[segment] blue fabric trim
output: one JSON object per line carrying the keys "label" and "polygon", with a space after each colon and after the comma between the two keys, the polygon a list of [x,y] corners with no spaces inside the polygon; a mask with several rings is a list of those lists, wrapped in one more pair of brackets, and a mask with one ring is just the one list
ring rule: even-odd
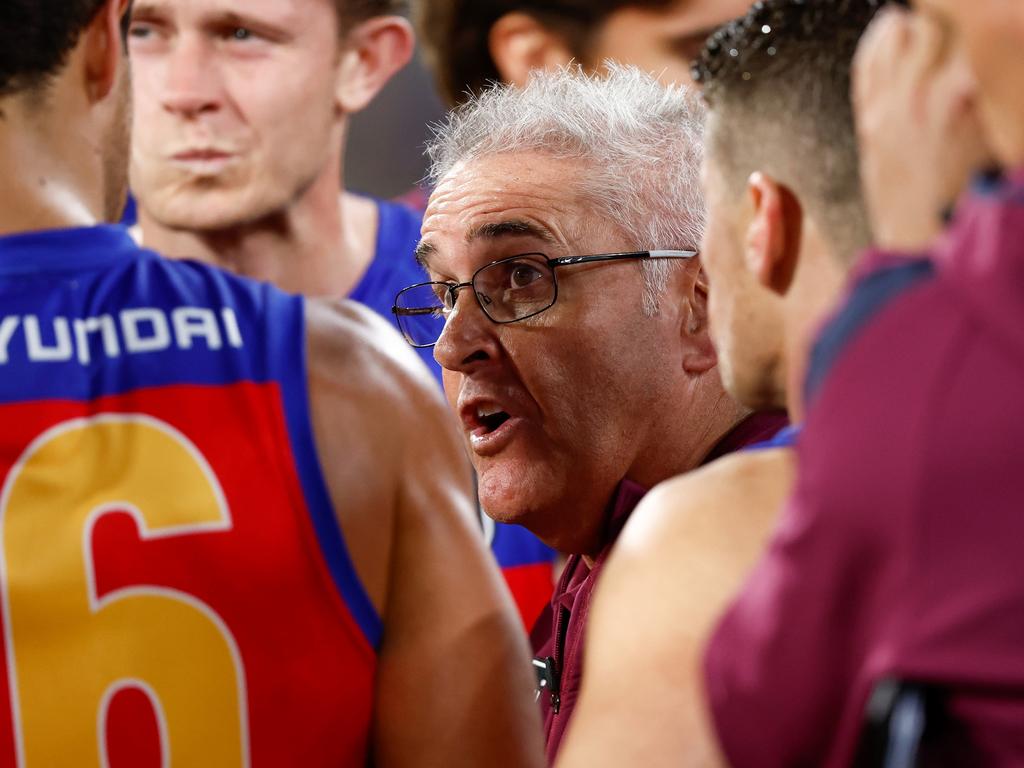
{"label": "blue fabric trim", "polygon": [[784,428],[769,440],[751,445],[743,449],[745,451],[754,451],[778,448],[787,448],[795,446],[802,429],[802,425],[792,425]]}
{"label": "blue fabric trim", "polygon": [[1014,179],[1009,177],[1000,169],[992,169],[976,175],[972,181],[971,190],[975,197],[986,198],[1007,204],[1018,206],[1024,205],[1024,182],[1020,178]]}
{"label": "blue fabric trim", "polygon": [[0,237],[0,277],[47,272],[81,271],[106,267],[119,262],[133,263],[139,256],[152,256],[153,254],[139,249],[124,227],[114,225],[99,226],[28,232]]}
{"label": "blue fabric trim", "polygon": [[930,261],[922,259],[879,270],[870,274],[858,283],[844,306],[822,331],[812,349],[805,385],[805,404],[810,405],[816,397],[828,375],[842,354],[869,322],[899,296],[916,285],[934,276],[934,266]]}
{"label": "blue fabric trim", "polygon": [[120,222],[121,225],[127,228],[135,226],[138,222],[138,209],[137,202],[134,196],[129,191]]}
{"label": "blue fabric trim", "polygon": [[[101,226],[90,230],[70,230],[0,238],[0,318],[37,316],[44,344],[53,345],[55,317],[82,318],[141,308],[165,309],[189,302],[211,308],[263,304],[262,287],[195,263],[166,261],[151,252],[138,249],[122,228]],[[0,368],[0,403],[24,401],[28,392],[35,400],[64,399],[83,401],[140,389],[179,385],[219,385],[240,381],[265,382],[271,379],[264,358],[227,346],[215,351],[200,342],[189,350],[172,346],[159,352],[103,357],[97,338],[91,338],[92,361],[83,366],[74,355],[67,360],[42,363],[29,363],[24,332],[18,331],[8,344],[9,361]],[[262,339],[263,328],[252,311],[236,313],[243,339]]]}
{"label": "blue fabric trim", "polygon": [[306,343],[296,344],[295,339],[305,339],[305,301],[292,298],[291,305],[268,313],[268,350],[272,368],[278,373],[293,456],[313,526],[324,558],[336,587],[371,646],[378,650],[383,629],[382,621],[356,572],[332,503],[315,446],[311,422],[306,375],[307,368]]}
{"label": "blue fabric trim", "polygon": [[[369,307],[387,320],[393,327],[398,328],[392,309],[398,292],[411,285],[426,281],[428,276],[415,260],[415,248],[419,241],[423,215],[404,205],[376,199],[378,210],[378,228],[375,255],[364,276],[348,297]],[[440,384],[442,380],[442,369],[433,356],[433,348],[415,350]]]}
{"label": "blue fabric trim", "polygon": [[538,539],[530,531],[517,525],[496,523],[494,538],[491,547],[501,569],[554,563],[557,558],[557,553]]}

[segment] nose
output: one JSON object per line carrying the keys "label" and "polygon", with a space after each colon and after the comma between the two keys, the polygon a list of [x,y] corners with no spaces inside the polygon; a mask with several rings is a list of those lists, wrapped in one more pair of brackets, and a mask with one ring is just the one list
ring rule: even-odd
{"label": "nose", "polygon": [[211,59],[205,43],[197,36],[182,36],[168,54],[166,77],[162,99],[163,106],[168,112],[187,119],[194,119],[202,114],[218,110],[221,102],[219,94],[220,86],[219,74]]}
{"label": "nose", "polygon": [[457,292],[454,305],[434,349],[434,357],[443,368],[453,372],[468,373],[480,366],[499,357],[500,345],[495,331],[499,327],[486,317],[476,298],[472,287],[468,286]]}

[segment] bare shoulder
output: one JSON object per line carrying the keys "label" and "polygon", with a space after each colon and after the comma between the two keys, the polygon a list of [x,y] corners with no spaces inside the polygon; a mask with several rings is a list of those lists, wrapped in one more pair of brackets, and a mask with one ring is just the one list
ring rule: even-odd
{"label": "bare shoulder", "polygon": [[307,305],[308,367],[311,376],[315,376],[319,385],[347,388],[350,395],[362,392],[374,392],[377,399],[387,400],[389,395],[405,398],[424,398],[429,402],[440,403],[437,385],[424,365],[396,331],[382,318],[363,306],[350,301],[308,301]]}
{"label": "bare shoulder", "polygon": [[[599,583],[588,630],[586,667],[581,698],[563,755],[565,765],[723,765],[706,713],[701,685],[701,661],[704,644],[725,607],[746,578],[764,548],[792,481],[792,457],[788,448],[733,455],[659,486],[637,507],[615,547]],[[634,735],[632,742],[611,739],[606,735],[626,731]]]}
{"label": "bare shoulder", "polygon": [[774,449],[733,455],[656,487],[637,507],[612,553],[601,587],[604,608],[620,619],[623,613],[642,613],[644,622],[665,627],[668,632],[700,638],[728,596],[737,588],[759,557],[776,522],[793,480],[793,458],[790,449]]}
{"label": "bare shoulder", "polygon": [[410,514],[421,507],[407,503],[411,494],[424,494],[423,487],[435,484],[442,488],[431,496],[440,518],[469,504],[460,498],[469,488],[468,474],[451,418],[436,381],[420,359],[388,323],[364,307],[348,301],[330,302],[308,301],[307,306],[307,378],[313,434],[328,490],[357,572],[378,609],[384,611],[397,526],[407,527]]}
{"label": "bare shoulder", "polygon": [[617,548],[624,551],[639,550],[646,558],[662,556],[675,557],[679,546],[691,547],[732,542],[744,545],[751,536],[761,540],[765,526],[772,524],[792,485],[795,463],[791,449],[780,448],[732,454],[702,468],[669,480],[653,489],[634,512]]}

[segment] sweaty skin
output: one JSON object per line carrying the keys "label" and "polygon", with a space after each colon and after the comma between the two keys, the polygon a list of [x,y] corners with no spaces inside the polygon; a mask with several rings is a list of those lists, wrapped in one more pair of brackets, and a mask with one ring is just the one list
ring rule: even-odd
{"label": "sweaty skin", "polygon": [[540,732],[528,669],[529,651],[510,602],[480,538],[470,494],[469,472],[456,430],[432,379],[405,342],[382,319],[353,303],[309,304],[309,390],[316,443],[335,509],[361,579],[384,621],[385,631],[379,656],[374,759],[380,766],[535,766],[541,758]]}
{"label": "sweaty skin", "polygon": [[580,702],[557,764],[558,768],[636,765],[650,767],[725,766],[706,715],[701,670],[703,647],[718,619],[759,558],[795,476],[793,449],[781,448],[733,455],[658,487],[640,503],[618,543],[602,580],[591,616],[590,636],[601,641],[589,643]]}

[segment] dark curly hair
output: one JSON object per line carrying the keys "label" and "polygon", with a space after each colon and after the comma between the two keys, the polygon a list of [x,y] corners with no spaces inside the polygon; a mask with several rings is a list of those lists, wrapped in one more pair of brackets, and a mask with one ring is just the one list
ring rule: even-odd
{"label": "dark curly hair", "polygon": [[870,242],[870,232],[861,192],[858,154],[851,95],[851,65],[861,36],[886,0],[761,0],[743,17],[720,28],[709,39],[693,68],[694,79],[703,86],[703,95],[711,110],[708,128],[708,155],[734,185],[742,184],[755,170],[767,170],[796,191],[804,204],[816,209],[817,219],[825,225],[836,250],[852,255]]}
{"label": "dark curly hair", "polygon": [[527,13],[563,36],[577,59],[588,60],[587,52],[593,34],[609,15],[625,7],[660,9],[672,4],[675,0],[419,0],[414,13],[425,56],[435,75],[443,95],[454,105],[465,101],[467,93],[478,94],[488,83],[502,80],[489,51],[489,33],[495,22],[506,14],[513,12]]}
{"label": "dark curly hair", "polygon": [[1,0],[0,5],[0,96],[37,89],[41,87],[64,66],[70,53],[76,45],[81,33],[97,15],[105,0]]}

